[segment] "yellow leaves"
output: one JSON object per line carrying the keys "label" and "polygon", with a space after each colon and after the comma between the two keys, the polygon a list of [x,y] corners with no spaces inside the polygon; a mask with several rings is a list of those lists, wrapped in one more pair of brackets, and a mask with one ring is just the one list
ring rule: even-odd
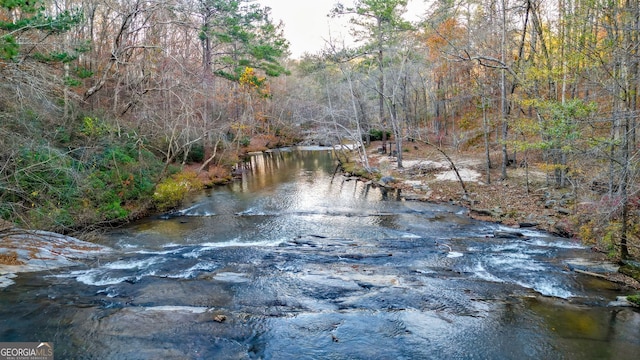
{"label": "yellow leaves", "polygon": [[254,68],[249,67],[245,67],[245,69],[241,76],[240,75],[239,81],[241,85],[256,89],[260,87],[264,82],[266,78],[257,76]]}
{"label": "yellow leaves", "polygon": [[541,164],[537,164],[537,166],[541,171],[549,173],[555,172],[557,170],[561,170],[563,171],[569,168],[568,167],[567,165],[548,163],[539,163]]}
{"label": "yellow leaves", "polygon": [[518,117],[513,123],[514,130],[523,135],[529,137],[537,135],[540,131],[540,123],[533,118],[529,117]]}
{"label": "yellow leaves", "polygon": [[242,88],[248,90],[254,90],[258,92],[261,96],[268,97],[270,94],[270,90],[266,81],[266,77],[261,77],[257,75],[255,69],[250,67],[245,67],[243,72],[239,78],[239,82]]}
{"label": "yellow leaves", "polygon": [[255,71],[254,69],[249,67],[245,67],[245,69],[239,79],[240,84],[245,85],[255,85],[253,81],[255,77]]}
{"label": "yellow leaves", "polygon": [[153,195],[156,207],[162,211],[169,209],[178,205],[184,198],[188,192],[203,189],[203,184],[196,173],[192,171],[186,171],[174,175],[171,177],[164,180],[156,186],[156,190]]}
{"label": "yellow leaves", "polygon": [[82,127],[80,131],[83,134],[89,137],[100,137],[106,135],[113,130],[108,123],[103,120],[96,117],[94,118],[86,116],[83,119]]}
{"label": "yellow leaves", "polygon": [[551,79],[561,79],[567,69],[560,66],[555,66],[550,68],[543,66],[531,66],[527,67],[524,73],[526,82],[527,81],[530,83],[534,83]]}
{"label": "yellow leaves", "polygon": [[231,125],[231,129],[237,132],[241,132],[248,129],[248,126],[244,124],[240,123],[234,123],[232,124]]}

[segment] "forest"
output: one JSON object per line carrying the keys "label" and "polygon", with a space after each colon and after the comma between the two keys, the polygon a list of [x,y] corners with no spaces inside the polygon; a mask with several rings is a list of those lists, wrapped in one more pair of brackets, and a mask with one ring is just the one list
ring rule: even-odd
{"label": "forest", "polygon": [[[348,45],[329,39],[322,51],[292,59],[280,23],[273,20],[270,9],[250,0],[0,0],[0,218],[22,227],[70,233],[103,227],[174,207],[189,191],[231,180],[234,165],[248,152],[305,142],[334,144],[382,139],[392,141],[399,168],[409,139],[424,141],[450,153],[465,151],[484,155],[488,167],[499,168],[500,178],[486,178],[487,183],[507,179],[515,165],[546,172],[549,187],[565,189],[572,195],[572,206],[590,214],[572,219],[580,237],[619,258],[635,257],[640,251],[638,159],[638,114],[640,7],[639,0],[433,0],[418,22],[404,18],[408,0],[370,0],[338,1],[327,17],[349,19],[356,44]],[[375,174],[363,153],[354,154],[364,172]]]}

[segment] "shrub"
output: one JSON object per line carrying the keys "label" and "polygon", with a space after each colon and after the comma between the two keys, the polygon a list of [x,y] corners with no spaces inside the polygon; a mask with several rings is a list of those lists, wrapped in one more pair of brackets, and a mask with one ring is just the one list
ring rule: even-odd
{"label": "shrub", "polygon": [[240,140],[239,142],[242,147],[248,147],[250,145],[251,141],[250,137],[248,136],[243,136]]}
{"label": "shrub", "polygon": [[102,120],[96,117],[91,117],[87,116],[83,118],[82,125],[80,132],[88,137],[93,138],[97,138],[108,134],[111,130],[110,126]]}
{"label": "shrub", "polygon": [[0,171],[0,186],[6,191],[0,191],[0,218],[13,222],[19,226],[64,232],[108,220],[126,220],[133,212],[137,213],[150,205],[157,180],[165,167],[162,159],[146,149],[147,139],[123,128],[116,133],[116,128],[108,118],[94,115],[79,116],[74,123],[59,120],[56,113],[39,112],[27,108],[10,114],[0,110],[0,128],[6,136],[0,139],[5,148],[3,152],[5,166]]}
{"label": "shrub", "polygon": [[63,232],[67,229],[73,227],[75,223],[73,216],[69,209],[61,207],[60,207],[50,203],[30,209],[28,213],[29,225],[36,228],[46,228],[53,231]]}
{"label": "shrub", "polygon": [[17,188],[21,189],[22,193],[29,194],[29,200],[34,204],[41,204],[50,201],[54,203],[66,203],[72,200],[76,196],[75,179],[77,174],[73,168],[73,161],[68,155],[48,146],[25,146],[20,151],[15,159],[15,163],[18,167],[13,176]]}
{"label": "shrub", "polygon": [[[373,141],[378,141],[383,140],[383,131],[378,129],[371,129],[369,132],[370,140]],[[391,132],[387,131],[386,130],[387,140],[391,139]]]}
{"label": "shrub", "polygon": [[176,174],[171,177],[164,180],[159,184],[156,187],[153,197],[156,208],[161,211],[165,211],[179,205],[187,194],[191,191],[198,190],[203,188],[203,184],[198,178],[196,173],[191,171]]}
{"label": "shrub", "polygon": [[232,180],[232,175],[230,169],[226,167],[218,165],[214,165],[209,167],[208,174],[207,173],[209,180],[210,184],[206,184],[208,185],[225,184]]}
{"label": "shrub", "polygon": [[205,152],[204,150],[204,146],[200,144],[199,144],[192,146],[187,156],[186,161],[186,162],[191,163],[200,163],[204,161]]}
{"label": "shrub", "polygon": [[129,211],[123,208],[122,205],[121,200],[116,196],[114,200],[108,203],[102,205],[99,209],[99,213],[107,220],[122,220],[127,218],[129,214]]}
{"label": "shrub", "polygon": [[363,178],[372,179],[374,176],[363,167],[359,165],[354,162],[345,162],[347,163],[342,163],[342,168],[344,172],[353,176],[355,176]]}

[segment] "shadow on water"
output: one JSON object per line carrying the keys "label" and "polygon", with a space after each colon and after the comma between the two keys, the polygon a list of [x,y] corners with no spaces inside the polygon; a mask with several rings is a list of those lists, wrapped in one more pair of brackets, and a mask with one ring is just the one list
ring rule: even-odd
{"label": "shadow on water", "polygon": [[118,253],[72,269],[19,275],[14,284],[0,290],[0,341],[50,341],[55,344],[56,358],[91,359],[539,359],[633,359],[640,351],[640,313],[634,309],[608,305],[623,289],[597,282],[567,270],[569,264],[589,264],[593,254],[574,242],[534,231],[526,231],[526,239],[502,239],[493,237],[494,232],[508,230],[498,225],[474,221],[459,207],[394,200],[367,184],[334,174],[335,162],[331,152],[290,150],[253,156],[244,168],[243,180],[200,194],[173,214],[147,219],[111,233],[103,243],[116,249]]}

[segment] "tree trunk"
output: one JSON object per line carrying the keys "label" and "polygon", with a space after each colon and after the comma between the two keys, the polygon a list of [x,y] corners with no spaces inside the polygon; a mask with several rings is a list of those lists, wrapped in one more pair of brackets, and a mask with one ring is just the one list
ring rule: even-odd
{"label": "tree trunk", "polygon": [[487,184],[491,184],[491,177],[490,173],[491,165],[490,151],[489,142],[489,128],[486,108],[487,104],[485,103],[486,99],[483,93],[482,98],[482,104],[483,124],[484,140],[486,164],[486,180]]}
{"label": "tree trunk", "polygon": [[[503,180],[507,178],[508,152],[506,143],[508,134],[507,111],[506,70],[504,67],[501,71],[501,124],[502,154],[501,177]],[[501,60],[504,65],[506,56],[506,4],[506,0],[502,0],[502,21],[501,44]]]}
{"label": "tree trunk", "polygon": [[620,255],[623,260],[629,258],[628,241],[629,205],[628,187],[629,183],[629,173],[630,169],[629,162],[630,158],[629,153],[630,122],[630,116],[626,115],[625,118],[625,135],[623,139],[622,150],[622,176],[620,185],[620,189],[622,212],[621,226],[620,243]]}

